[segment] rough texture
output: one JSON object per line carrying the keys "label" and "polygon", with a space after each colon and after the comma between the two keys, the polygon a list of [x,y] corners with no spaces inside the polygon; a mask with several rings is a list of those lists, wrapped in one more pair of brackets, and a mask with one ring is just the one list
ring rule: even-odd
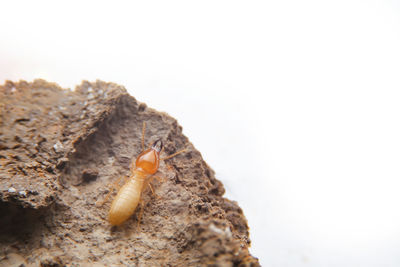
{"label": "rough texture", "polygon": [[[37,80],[32,83],[22,81],[17,83],[9,82],[0,87],[0,266],[255,266],[259,266],[258,261],[249,254],[248,247],[250,243],[247,222],[238,204],[222,197],[224,190],[223,185],[214,177],[214,173],[203,160],[200,154],[182,133],[177,121],[164,113],[158,112],[137,101],[127,93],[124,88],[115,84],[98,81],[94,83],[84,82],[73,91],[61,89],[54,83]],[[120,177],[129,174],[129,164],[141,151],[141,133],[143,120],[148,124],[145,138],[147,145],[160,137],[165,143],[164,156],[184,148],[188,151],[161,163],[158,175],[162,179],[154,184],[157,196],[146,190],[143,195],[145,206],[141,224],[138,224],[137,213],[120,227],[110,227],[106,219],[110,201],[99,207],[95,203],[103,199],[110,189],[109,185]]]}

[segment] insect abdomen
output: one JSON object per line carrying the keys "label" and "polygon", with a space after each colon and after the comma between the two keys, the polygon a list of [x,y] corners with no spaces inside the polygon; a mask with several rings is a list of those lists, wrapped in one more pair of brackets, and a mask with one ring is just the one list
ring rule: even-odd
{"label": "insect abdomen", "polygon": [[138,179],[130,178],[126,184],[122,186],[117,195],[112,203],[111,208],[109,214],[109,221],[111,225],[120,225],[130,217],[134,212],[139,202],[141,193],[143,186],[143,179]]}

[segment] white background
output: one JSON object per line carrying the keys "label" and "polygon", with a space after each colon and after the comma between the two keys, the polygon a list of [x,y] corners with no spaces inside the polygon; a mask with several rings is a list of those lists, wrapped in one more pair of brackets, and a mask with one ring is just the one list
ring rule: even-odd
{"label": "white background", "polygon": [[84,79],[93,81],[97,78],[122,84],[138,99],[177,118],[187,135],[226,186],[228,197],[238,201],[249,221],[253,245],[251,250],[264,266],[400,266],[400,181],[400,96],[400,3],[396,1],[245,1],[153,1],[129,2],[71,1],[0,1],[0,84],[7,80],[44,78],[72,88]]}

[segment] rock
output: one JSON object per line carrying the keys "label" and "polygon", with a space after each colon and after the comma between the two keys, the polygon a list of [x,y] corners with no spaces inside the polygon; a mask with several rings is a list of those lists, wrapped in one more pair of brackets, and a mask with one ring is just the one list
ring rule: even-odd
{"label": "rock", "polygon": [[8,254],[2,258],[0,258],[1,259],[0,263],[0,267],[22,267],[26,266],[26,262],[24,258],[24,257],[15,253],[10,253]]}
{"label": "rock", "polygon": [[[62,89],[58,85],[41,80],[36,80],[32,83],[22,81],[15,83],[8,81],[0,89],[0,259],[2,266],[12,259],[26,266],[253,266],[259,266],[258,260],[250,255],[248,249],[250,243],[247,222],[239,205],[223,197],[224,191],[223,185],[216,179],[212,170],[203,160],[200,154],[182,133],[182,128],[168,114],[156,111],[137,101],[121,86],[100,81],[94,83],[84,82],[73,91]],[[147,124],[145,136],[146,144],[162,138],[165,146],[164,157],[186,147],[187,151],[161,163],[157,175],[163,179],[155,183],[156,196],[147,189],[142,195],[145,205],[140,226],[136,214],[120,227],[110,227],[107,218],[110,201],[99,207],[96,202],[104,199],[110,189],[109,185],[119,178],[130,174],[129,164],[141,151],[142,122]]]}

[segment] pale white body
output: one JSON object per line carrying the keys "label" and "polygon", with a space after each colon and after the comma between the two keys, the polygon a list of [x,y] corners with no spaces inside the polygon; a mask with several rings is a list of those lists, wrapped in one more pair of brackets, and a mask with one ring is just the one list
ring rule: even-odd
{"label": "pale white body", "polygon": [[109,213],[109,221],[111,225],[119,225],[126,221],[129,217],[133,215],[139,203],[141,196],[146,180],[149,175],[147,175],[139,171],[134,171],[133,174],[126,183],[122,186],[117,195],[114,199],[111,206]]}

